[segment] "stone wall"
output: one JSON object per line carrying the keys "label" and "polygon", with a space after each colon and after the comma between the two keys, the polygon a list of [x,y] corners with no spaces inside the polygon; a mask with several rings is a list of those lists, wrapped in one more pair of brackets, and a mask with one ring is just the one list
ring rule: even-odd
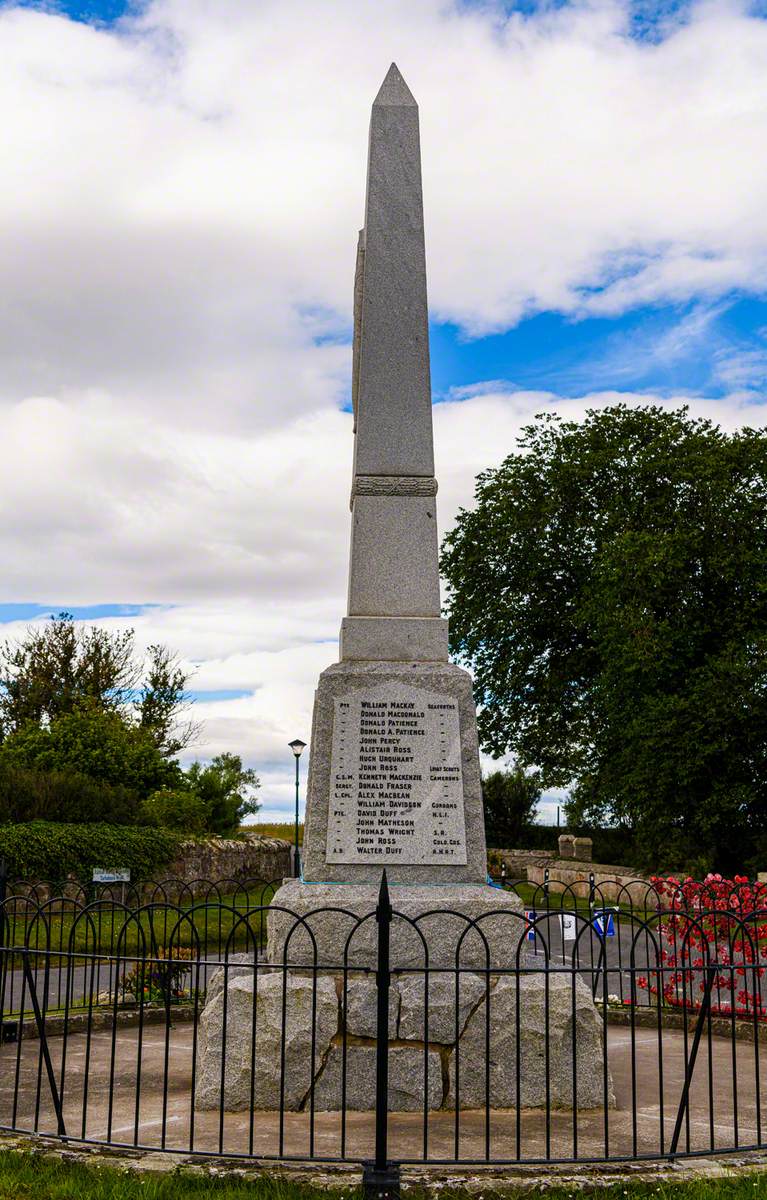
{"label": "stone wall", "polygon": [[570,897],[586,899],[589,895],[590,875],[593,874],[599,900],[638,904],[643,904],[654,895],[649,880],[640,876],[629,867],[555,859],[543,865],[534,864],[527,867],[527,879],[530,884],[543,885],[545,881],[545,871],[548,866],[548,881],[551,892],[563,892],[566,888]]}
{"label": "stone wall", "polygon": [[210,838],[203,841],[191,841],[183,843],[178,857],[161,872],[163,878],[189,882],[201,880],[217,883],[222,880],[279,882],[292,874],[292,845],[283,839],[260,837],[249,832],[243,839]]}
{"label": "stone wall", "polygon": [[[210,893],[210,884],[226,882],[239,883],[253,882],[281,884],[284,879],[293,876],[293,845],[279,838],[259,838],[258,834],[248,833],[243,839],[207,838],[203,841],[182,841],[179,852],[172,862],[158,868],[151,880],[134,880],[123,889],[119,883],[100,884],[98,891],[102,897],[111,896],[119,900],[175,900],[182,891],[185,895],[200,896]],[[29,896],[40,904],[46,904],[52,895],[64,894],[72,899],[83,900],[90,892],[90,880],[70,875],[63,887],[52,888],[48,882],[32,880],[12,881],[10,885],[13,894]],[[156,886],[163,884],[159,893]]]}
{"label": "stone wall", "polygon": [[[183,892],[185,896],[199,897],[210,893],[210,885],[225,882],[240,884],[256,881],[280,886],[284,879],[293,876],[293,845],[287,841],[249,833],[242,839],[209,838],[203,841],[182,842],[177,858],[157,870],[151,880],[134,880],[124,888],[119,883],[98,885],[98,894],[103,898],[111,897],[128,902],[174,900]],[[12,894],[30,897],[38,903],[45,903],[54,895],[63,895],[82,902],[92,897],[90,880],[69,875],[64,885],[53,888],[49,882],[37,880],[12,881],[9,885]],[[158,892],[156,884],[163,884]]]}
{"label": "stone wall", "polygon": [[650,889],[649,880],[629,866],[601,864],[572,857],[572,847],[570,856],[563,858],[557,852],[519,849],[494,849],[489,852],[491,859],[491,873],[497,877],[499,860],[503,863],[505,878],[511,882],[524,881],[534,885],[544,885],[547,870],[551,892],[561,892],[568,888],[571,898],[588,898],[592,872],[600,900],[642,903],[647,900]]}
{"label": "stone wall", "polygon": [[491,864],[491,872],[494,876],[498,873],[496,864],[499,860],[504,864],[506,877],[511,881],[528,879],[528,868],[533,867],[545,868],[555,862],[558,856],[555,852],[549,851],[518,849],[491,849],[489,853]]}

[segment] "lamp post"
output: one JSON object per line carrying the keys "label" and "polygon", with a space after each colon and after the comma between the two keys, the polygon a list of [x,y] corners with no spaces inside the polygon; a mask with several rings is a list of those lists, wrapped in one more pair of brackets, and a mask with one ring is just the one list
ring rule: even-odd
{"label": "lamp post", "polygon": [[295,760],[295,829],[294,833],[295,867],[296,876],[300,875],[299,838],[299,760],[302,752],[306,745],[301,739],[295,739],[288,744],[293,753]]}

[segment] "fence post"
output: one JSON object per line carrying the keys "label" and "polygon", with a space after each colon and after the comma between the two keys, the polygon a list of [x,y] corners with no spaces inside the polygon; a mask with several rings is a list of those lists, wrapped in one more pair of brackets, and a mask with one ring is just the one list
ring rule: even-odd
{"label": "fence post", "polygon": [[5,1022],[5,1003],[7,979],[7,973],[10,968],[8,960],[9,956],[4,948],[11,945],[10,928],[10,923],[8,919],[8,935],[6,935],[6,923],[7,917],[5,903],[7,892],[7,864],[4,857],[0,861],[0,1044],[13,1039],[16,1027],[14,1022]]}
{"label": "fence post", "polygon": [[[7,919],[8,935],[11,931],[11,921],[5,910],[5,903],[8,892],[8,865],[5,858],[0,858],[0,946],[5,946],[5,937],[6,921]],[[4,983],[4,973],[0,966],[0,983]],[[8,943],[12,939],[8,937]]]}
{"label": "fence post", "polygon": [[377,990],[376,1051],[375,1161],[363,1163],[363,1194],[367,1200],[400,1200],[400,1164],[388,1161],[388,1061],[390,969],[390,933],[392,914],[385,869],[382,876],[376,910],[377,936],[376,986]]}
{"label": "fence post", "polygon": [[[35,982],[29,962],[29,952],[25,949],[23,953],[23,968],[24,976],[30,995],[41,1048],[42,1057],[45,1067],[57,1122],[57,1131],[59,1136],[65,1138],[67,1134],[60,1097],[47,1039],[47,1034],[44,1015],[40,1008]],[[23,1022],[24,1013],[22,1008],[19,1021],[20,1027]],[[46,954],[46,964],[50,960]]]}

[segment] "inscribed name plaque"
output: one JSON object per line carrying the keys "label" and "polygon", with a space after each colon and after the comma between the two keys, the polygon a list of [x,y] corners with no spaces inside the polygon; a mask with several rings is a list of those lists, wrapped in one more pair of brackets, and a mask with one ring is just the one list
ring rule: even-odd
{"label": "inscribed name plaque", "polygon": [[394,683],[352,693],[335,700],[327,842],[327,863],[467,864],[458,701],[452,696]]}

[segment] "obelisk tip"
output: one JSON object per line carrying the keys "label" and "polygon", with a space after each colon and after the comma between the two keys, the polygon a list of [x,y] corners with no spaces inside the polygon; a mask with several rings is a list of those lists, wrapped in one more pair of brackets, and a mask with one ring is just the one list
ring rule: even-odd
{"label": "obelisk tip", "polygon": [[374,106],[418,106],[396,64],[392,63],[374,102]]}

